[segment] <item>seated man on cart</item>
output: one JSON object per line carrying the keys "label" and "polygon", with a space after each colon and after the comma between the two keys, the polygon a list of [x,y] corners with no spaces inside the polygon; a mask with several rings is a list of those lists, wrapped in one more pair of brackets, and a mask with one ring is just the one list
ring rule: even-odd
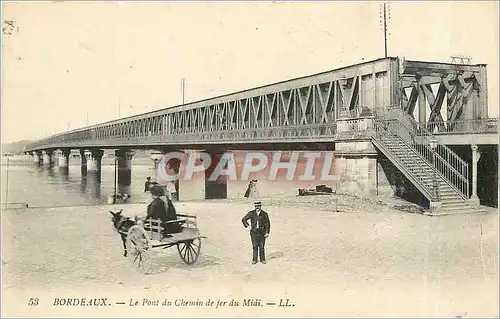
{"label": "seated man on cart", "polygon": [[153,201],[149,204],[147,208],[147,212],[146,221],[151,218],[154,219],[158,219],[162,221],[162,226],[164,229],[164,234],[178,233],[182,231],[182,227],[177,223],[166,223],[169,221],[177,220],[177,214],[172,202],[170,198],[167,197],[167,203],[160,198],[165,195],[164,189],[157,185],[153,185],[150,190],[153,197]]}

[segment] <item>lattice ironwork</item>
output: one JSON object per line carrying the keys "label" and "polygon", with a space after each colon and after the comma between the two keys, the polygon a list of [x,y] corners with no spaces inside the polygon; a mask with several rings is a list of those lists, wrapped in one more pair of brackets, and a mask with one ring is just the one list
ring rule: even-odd
{"label": "lattice ironwork", "polygon": [[[397,58],[385,58],[305,77],[282,82],[180,106],[87,127],[53,136],[29,145],[27,151],[49,148],[88,146],[112,146],[118,141],[133,139],[140,145],[141,140],[157,137],[164,142],[181,139],[193,142],[213,138],[213,143],[226,141],[221,132],[236,139],[245,134],[261,134],[268,139],[283,138],[294,140],[303,136],[299,134],[299,128],[306,130],[319,125],[325,130],[311,135],[318,138],[327,137],[340,116],[356,117],[365,111],[397,104],[407,113],[412,115],[418,105],[419,120],[439,126],[439,130],[447,130],[456,121],[485,118],[487,114],[486,73],[484,66],[459,65],[406,61],[401,69]],[[447,120],[443,120],[441,109],[445,100],[447,105]]]}
{"label": "lattice ironwork", "polygon": [[[36,149],[47,147],[55,148],[62,144],[68,147],[74,142],[75,147],[83,141],[114,141],[122,139],[141,138],[156,136],[162,137],[162,141],[203,141],[213,139],[223,142],[229,137],[235,140],[258,137],[273,139],[299,139],[305,136],[312,137],[328,137],[334,136],[335,122],[341,110],[355,111],[360,109],[360,94],[362,74],[366,82],[375,81],[374,66],[365,67],[365,71],[356,69],[319,75],[310,77],[310,81],[296,80],[297,83],[289,83],[288,88],[274,91],[260,88],[248,91],[243,94],[234,94],[235,98],[213,103],[208,100],[201,106],[182,109],[166,109],[147,116],[138,116],[102,124],[54,136],[34,144],[29,148]],[[379,67],[379,74],[387,75],[387,63]],[[370,101],[373,106],[376,101]]]}
{"label": "lattice ironwork", "polygon": [[[405,65],[405,69],[401,77],[400,85],[401,107],[405,112],[411,115],[419,122],[429,122],[432,127],[428,127],[431,132],[436,124],[439,131],[444,131],[454,123],[466,120],[475,120],[488,117],[486,70],[486,65],[460,65],[441,63],[430,63],[407,61]],[[446,111],[442,109],[446,101]],[[442,118],[444,113],[446,119]]]}

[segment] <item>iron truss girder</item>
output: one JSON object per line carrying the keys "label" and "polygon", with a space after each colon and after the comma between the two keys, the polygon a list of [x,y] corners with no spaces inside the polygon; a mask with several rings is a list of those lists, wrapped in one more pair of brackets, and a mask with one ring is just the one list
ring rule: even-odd
{"label": "iron truss girder", "polygon": [[38,142],[32,145],[58,145],[63,142],[67,145],[74,143],[75,148],[86,141],[87,144],[99,144],[119,140],[136,140],[139,144],[141,139],[156,138],[167,141],[188,138],[192,141],[196,141],[196,136],[209,136],[215,139],[229,139],[248,138],[248,130],[258,135],[258,131],[285,132],[283,136],[265,135],[270,133],[261,133],[271,141],[275,138],[294,140],[301,137],[299,127],[306,131],[317,125],[325,125],[321,134],[331,139],[332,134],[327,127],[334,128],[341,107],[352,111],[360,105],[361,76],[370,76],[375,82],[375,74],[388,74],[395,61],[392,57],[373,61],[278,83],[167,109],[101,124],[54,136]]}
{"label": "iron truss girder", "polygon": [[335,129],[335,123],[341,111],[353,114],[366,106],[366,102],[371,100],[374,107],[384,107],[398,103],[411,114],[424,98],[426,121],[441,122],[441,108],[446,100],[448,121],[460,120],[462,113],[467,112],[469,117],[482,117],[485,111],[470,111],[470,104],[478,105],[483,109],[487,104],[485,65],[459,65],[413,61],[406,61],[399,77],[397,68],[398,62],[395,58],[386,58],[347,67],[222,96],[88,127],[56,135],[32,144],[30,148],[35,150],[44,148],[73,147],[80,145],[104,145],[115,141],[140,143],[150,139],[164,143],[175,143],[180,140],[195,143],[222,143],[255,138],[261,138],[272,142],[276,139],[300,140],[306,130],[317,129],[311,135],[319,140],[333,137],[331,129]]}
{"label": "iron truss girder", "polygon": [[[405,68],[405,73],[401,75],[399,85],[401,98],[400,103],[401,107],[409,114],[413,115],[418,99],[425,99],[420,105],[424,106],[425,110],[421,110],[421,114],[427,114],[425,119],[430,125],[429,129],[433,131],[436,126],[439,132],[449,129],[454,125],[453,123],[461,120],[461,116],[466,108],[483,107],[483,106],[468,103],[475,93],[477,97],[487,94],[480,89],[485,82],[482,80],[483,74],[480,66],[469,66],[442,64],[433,64],[429,66],[420,62],[414,62]],[[447,105],[446,110],[448,120],[444,121],[441,111],[445,99]]]}
{"label": "iron truss girder", "polygon": [[[333,137],[338,106],[348,105],[352,107],[358,79],[354,79],[351,86],[337,91],[333,89],[340,84],[335,81],[311,85],[300,88],[277,92],[272,94],[260,95],[234,101],[212,105],[202,108],[187,110],[109,125],[86,130],[76,133],[68,133],[48,140],[46,144],[61,144],[68,145],[74,142],[75,146],[84,140],[93,141],[97,140],[102,141],[143,139],[149,137],[159,137],[163,141],[173,142],[187,138],[194,142],[198,140],[203,141],[209,136],[215,139],[222,138],[221,143],[229,138],[233,144],[240,138],[246,139],[250,136],[287,139],[299,139],[303,137],[304,132],[310,132],[309,137]],[[335,92],[340,92],[342,100],[335,99]],[[318,124],[322,129],[313,130]],[[195,136],[202,136],[196,140]]]}

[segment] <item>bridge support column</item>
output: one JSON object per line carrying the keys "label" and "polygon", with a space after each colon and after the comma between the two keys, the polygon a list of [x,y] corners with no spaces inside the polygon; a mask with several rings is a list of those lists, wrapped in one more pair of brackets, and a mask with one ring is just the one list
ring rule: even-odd
{"label": "bridge support column", "polygon": [[43,163],[44,166],[52,166],[53,162],[53,152],[50,150],[44,150],[46,151],[42,151]]}
{"label": "bridge support column", "polygon": [[474,206],[477,207],[480,205],[480,201],[478,196],[477,195],[477,183],[478,177],[477,179],[478,172],[477,165],[481,156],[481,154],[477,145],[473,145],[471,146],[472,152],[472,195],[470,199],[470,203]]}
{"label": "bridge support column", "polygon": [[101,160],[104,153],[102,150],[94,149],[93,149],[87,162],[87,171],[90,172],[99,172],[100,174],[101,168]]}
{"label": "bridge support column", "polygon": [[58,162],[58,166],[61,168],[68,167],[69,163],[69,157],[71,150],[69,149],[63,149],[62,148],[61,153],[59,156]]}
{"label": "bridge support column", "polygon": [[69,166],[69,157],[71,150],[72,149],[62,149],[58,159],[58,165],[59,171],[65,179],[68,177],[69,169],[68,164]]}
{"label": "bridge support column", "polygon": [[117,158],[117,181],[118,187],[117,192],[120,194],[130,194],[131,192],[130,187],[131,189],[131,178],[132,158],[134,154],[131,150],[116,150],[115,155]]}
{"label": "bridge support column", "polygon": [[340,179],[337,183],[338,187],[337,191],[342,193],[357,194],[368,196],[377,195],[378,191],[377,160],[376,154],[352,154],[336,151],[335,150],[334,167],[334,171],[330,174],[338,174]]}
{"label": "bridge support column", "polygon": [[[227,199],[227,175],[220,176],[215,180],[210,180],[210,178],[215,169],[224,153],[223,151],[210,151],[209,153],[211,157],[211,163],[209,167],[205,171],[205,199]],[[222,168],[227,170],[227,164]]]}
{"label": "bridge support column", "polygon": [[90,197],[94,199],[99,200],[101,196],[101,172],[99,171],[94,171],[89,174],[83,179],[85,184],[85,188],[86,193],[90,195]]}
{"label": "bridge support column", "polygon": [[33,151],[35,152],[32,152],[33,158],[35,164],[40,165],[42,164],[42,159],[41,152],[37,151]]}
{"label": "bridge support column", "polygon": [[84,148],[79,150],[81,162],[81,174],[82,176],[86,176],[87,174],[87,159]]}
{"label": "bridge support column", "polygon": [[341,174],[340,180],[337,185],[337,189],[339,192],[368,195],[374,195],[378,194],[378,182],[379,178],[378,174],[377,159],[378,154],[371,141],[371,134],[373,126],[373,116],[364,116],[360,117],[339,117],[337,120],[337,134],[338,138],[335,144],[334,159],[334,172],[331,174]]}

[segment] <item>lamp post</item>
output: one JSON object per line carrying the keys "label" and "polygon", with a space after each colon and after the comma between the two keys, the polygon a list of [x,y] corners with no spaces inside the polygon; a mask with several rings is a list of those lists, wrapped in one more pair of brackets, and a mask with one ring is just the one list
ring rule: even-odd
{"label": "lamp post", "polygon": [[345,75],[341,75],[343,76],[339,79],[339,83],[342,87],[346,87],[348,83],[348,80],[346,76]]}
{"label": "lamp post", "polygon": [[435,160],[436,155],[435,151],[437,147],[438,142],[436,138],[432,136],[432,138],[429,142],[430,147],[432,151],[432,158],[433,178],[433,194],[435,201],[439,201],[438,187],[437,178],[436,159]]}
{"label": "lamp post", "polygon": [[181,83],[182,99],[182,104],[186,103],[185,102],[185,86],[186,88],[185,81],[186,83],[185,78],[183,78],[181,79]]}
{"label": "lamp post", "polygon": [[[339,117],[350,117],[349,106],[350,105],[345,105],[341,108],[340,112]],[[345,74],[344,74],[339,78],[338,82],[339,84],[342,88],[346,88],[348,85],[348,80]]]}

